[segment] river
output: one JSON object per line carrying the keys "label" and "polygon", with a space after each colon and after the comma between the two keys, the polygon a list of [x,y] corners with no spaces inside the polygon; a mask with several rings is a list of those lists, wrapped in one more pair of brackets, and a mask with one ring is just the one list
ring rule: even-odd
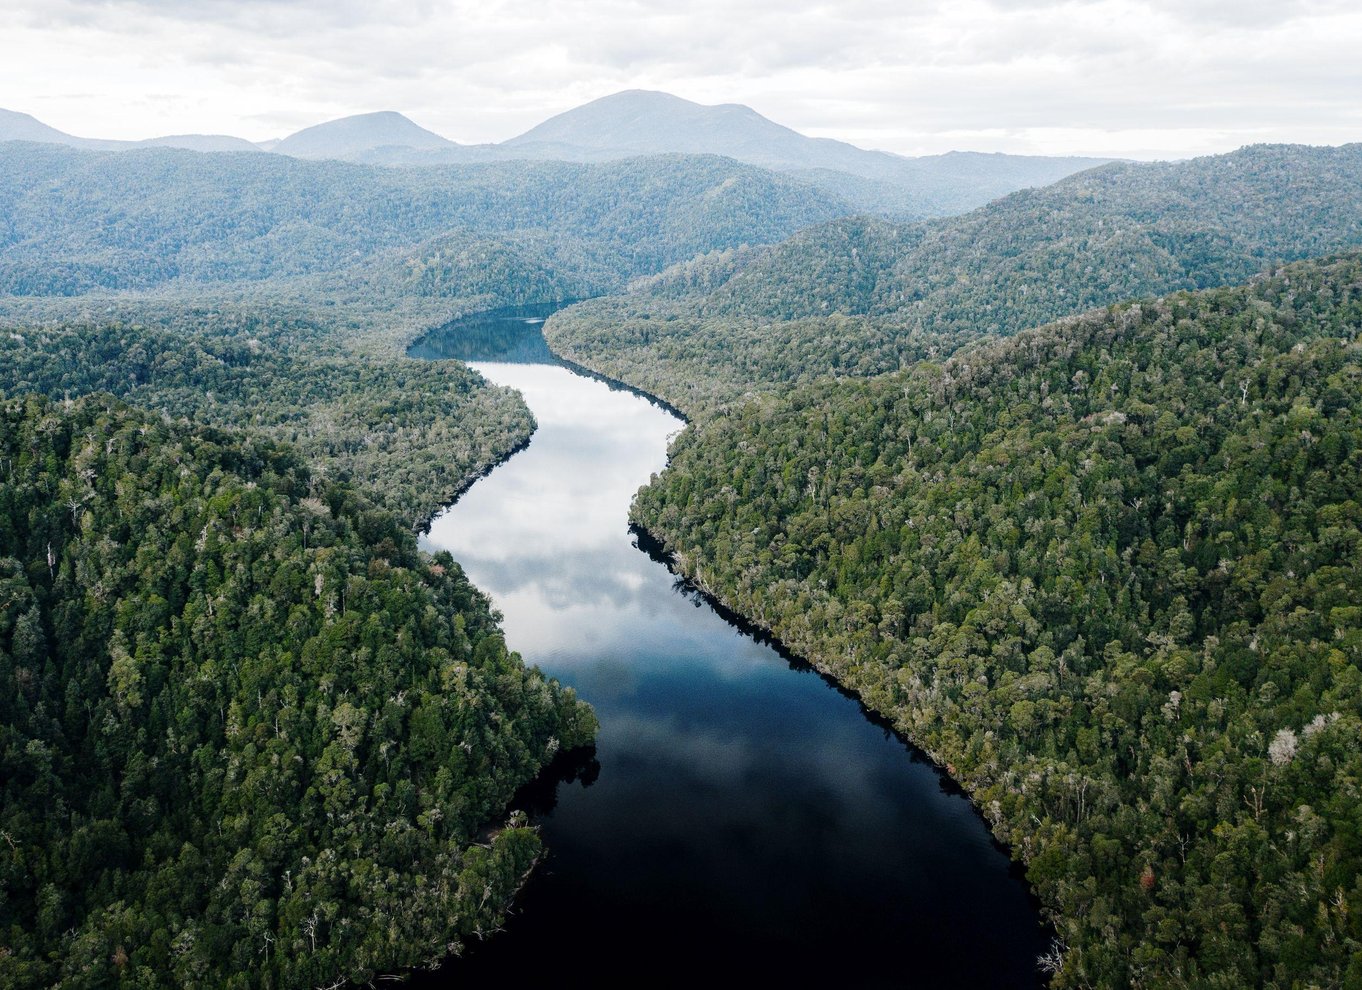
{"label": "river", "polygon": [[441,329],[411,348],[415,356],[467,358],[489,380],[521,390],[540,425],[528,447],[497,468],[433,522],[426,545],[449,550],[503,614],[508,645],[593,704],[602,722],[595,753],[521,795],[542,830],[550,854],[525,889],[505,930],[438,971],[416,977],[417,987],[625,981],[625,985],[727,985],[743,979],[797,986],[1030,987],[1042,985],[1035,960],[1049,942],[1027,888],[970,803],[930,762],[814,671],[737,629],[639,547],[627,524],[627,508],[636,490],[665,465],[667,441],[683,424],[655,404],[553,363],[536,321],[549,309],[524,309],[471,317]]}

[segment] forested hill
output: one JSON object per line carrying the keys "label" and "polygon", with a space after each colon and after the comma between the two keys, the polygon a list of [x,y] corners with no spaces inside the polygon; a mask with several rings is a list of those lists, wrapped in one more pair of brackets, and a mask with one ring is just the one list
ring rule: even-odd
{"label": "forested hill", "polygon": [[979,336],[1011,333],[1101,305],[1180,290],[1236,283],[1275,264],[1362,244],[1362,145],[1327,148],[1266,145],[1170,165],[1112,164],[1074,176],[1046,188],[1019,192],[961,217],[917,225],[897,225],[870,219],[840,219],[769,248],[715,255],[643,283],[624,297],[598,300],[556,315],[547,328],[551,343],[569,357],[649,389],[688,409],[741,391],[830,375],[865,375],[891,371],[923,356],[941,356]]}
{"label": "forested hill", "polygon": [[555,280],[567,298],[620,285],[623,280],[714,249],[779,240],[808,225],[848,213],[842,202],[799,181],[724,158],[673,155],[600,164],[507,162],[494,164],[400,169],[254,154],[201,154],[159,148],[117,153],[78,151],[51,145],[0,143],[0,295],[59,296],[114,290],[203,292],[206,287],[245,283],[269,291],[288,279],[385,265],[384,273],[412,267],[434,274],[391,291],[433,292],[447,296],[472,295],[450,274],[490,281],[477,255],[498,256],[511,274]]}
{"label": "forested hill", "polygon": [[464,367],[407,361],[398,348],[424,329],[474,309],[590,296],[714,247],[773,241],[845,209],[802,183],[727,159],[675,156],[594,165],[507,163],[463,167],[395,169],[261,155],[202,154],[152,149],[105,154],[37,144],[0,143],[0,390],[65,396],[107,390],[138,404],[203,424],[256,426],[300,446],[314,469],[361,485],[366,494],[416,527],[486,468],[527,440],[534,421],[518,396],[489,386]]}
{"label": "forested hill", "polygon": [[101,396],[60,404],[36,398],[0,400],[0,965],[0,986],[278,987],[327,986],[441,960],[452,946],[492,928],[540,848],[537,836],[520,824],[479,836],[554,751],[589,741],[595,725],[591,711],[507,651],[486,603],[447,554],[422,558],[409,531],[341,485],[310,475],[291,451],[247,434],[176,426]]}
{"label": "forested hill", "polygon": [[1290,267],[1240,288],[1210,290],[1117,307],[967,349],[950,360],[868,380],[819,383],[748,401],[681,434],[667,471],[638,497],[634,516],[673,551],[684,573],[852,689],[941,762],[972,795],[1056,918],[1063,958],[1056,987],[1352,987],[1362,983],[1362,399],[1362,255]]}
{"label": "forested hill", "polygon": [[617,289],[632,277],[717,248],[773,241],[847,211],[838,201],[796,180],[723,158],[675,155],[600,164],[514,163],[399,169],[268,155],[201,154],[161,149],[102,153],[11,141],[0,149],[0,390],[67,396],[102,390],[199,424],[251,424],[299,445],[314,469],[353,482],[412,526],[419,526],[483,470],[527,440],[534,421],[518,397],[488,385],[466,368],[407,361],[399,347],[423,330],[478,308],[578,298]]}
{"label": "forested hill", "polygon": [[62,319],[0,321],[0,393],[37,392],[59,398],[108,391],[160,414],[204,425],[248,427],[297,446],[314,472],[352,483],[411,528],[420,528],[489,466],[528,440],[536,424],[522,400],[511,390],[489,385],[467,366],[454,362],[421,362],[382,356],[357,358],[334,339],[340,333],[320,308],[171,305],[135,307],[135,315],[102,313]]}
{"label": "forested hill", "polygon": [[454,143],[418,125],[400,113],[388,110],[349,116],[304,128],[271,145],[271,152],[302,158],[346,159],[376,149],[395,147],[410,149],[454,148]]}

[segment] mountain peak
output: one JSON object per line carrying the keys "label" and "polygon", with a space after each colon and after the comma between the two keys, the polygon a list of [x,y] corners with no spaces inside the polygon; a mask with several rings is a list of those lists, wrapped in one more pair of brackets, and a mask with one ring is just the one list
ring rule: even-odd
{"label": "mountain peak", "polygon": [[276,152],[304,158],[341,158],[377,148],[391,146],[425,149],[453,147],[454,143],[418,125],[399,112],[386,110],[342,117],[303,129],[285,138],[270,149]]}
{"label": "mountain peak", "polygon": [[557,146],[607,154],[652,154],[673,152],[722,155],[759,164],[782,164],[801,157],[795,146],[811,140],[768,119],[749,107],[738,104],[704,105],[664,92],[648,90],[628,90],[603,97],[557,115],[506,143],[506,147]]}
{"label": "mountain peak", "polygon": [[580,111],[588,108],[633,107],[666,110],[684,109],[690,111],[741,110],[756,115],[756,111],[746,105],[735,103],[727,103],[711,105],[703,104],[660,90],[637,89],[628,89],[598,98],[574,109]]}

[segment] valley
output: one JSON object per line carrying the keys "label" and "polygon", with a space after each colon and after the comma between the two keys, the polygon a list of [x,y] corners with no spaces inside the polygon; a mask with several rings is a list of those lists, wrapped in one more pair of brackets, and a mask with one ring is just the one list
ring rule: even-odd
{"label": "valley", "polygon": [[1362,980],[1362,612],[1358,522],[1362,493],[1362,145],[1263,144],[1174,162],[961,153],[909,158],[794,132],[747,108],[630,89],[568,111],[500,144],[459,145],[390,111],[331,120],[261,145],[209,134],[135,142],[76,138],[13,111],[0,117],[0,986],[348,986],[395,976],[422,987],[550,980],[597,948],[593,974],[672,985],[731,979],[1018,987],[1350,987]]}
{"label": "valley", "polygon": [[955,979],[979,985],[1038,986],[1034,959],[1050,945],[1028,892],[968,801],[922,755],[787,653],[742,635],[644,551],[627,526],[628,505],[639,484],[665,465],[667,441],[683,424],[646,400],[572,373],[543,354],[538,324],[494,313],[455,322],[416,344],[418,352],[455,351],[489,379],[523,393],[539,426],[529,445],[434,520],[424,539],[429,548],[450,552],[502,614],[508,645],[592,702],[601,724],[589,762],[525,798],[550,852],[504,932],[416,985],[435,987],[497,979],[519,982],[551,978],[560,958],[600,938],[612,951],[591,964],[596,977],[624,979],[668,961],[649,982],[683,987],[722,971],[732,978],[807,980],[816,974],[869,984],[909,952],[921,980],[935,984]]}

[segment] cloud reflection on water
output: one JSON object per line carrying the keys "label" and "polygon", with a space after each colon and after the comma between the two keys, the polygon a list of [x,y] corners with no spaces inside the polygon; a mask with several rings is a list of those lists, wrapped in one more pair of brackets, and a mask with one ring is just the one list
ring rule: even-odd
{"label": "cloud reflection on water", "polygon": [[894,973],[905,953],[947,958],[946,968],[966,983],[1024,986],[1034,982],[1033,958],[1045,946],[1030,902],[968,802],[941,789],[938,774],[811,671],[794,669],[772,649],[747,637],[678,586],[670,572],[632,545],[626,510],[638,487],[665,466],[666,442],[680,421],[637,397],[549,365],[477,364],[489,380],[521,390],[540,424],[531,445],[476,485],[431,527],[427,543],[450,550],[504,615],[508,645],[593,703],[602,721],[596,751],[601,771],[590,787],[559,787],[555,809],[542,822],[552,856],[542,878],[533,884],[511,937],[494,940],[460,976],[526,974],[526,960],[596,938],[599,919],[610,918],[613,945],[642,959],[691,957],[693,962],[780,946],[774,973],[807,974],[807,967],[855,956],[854,972]]}

